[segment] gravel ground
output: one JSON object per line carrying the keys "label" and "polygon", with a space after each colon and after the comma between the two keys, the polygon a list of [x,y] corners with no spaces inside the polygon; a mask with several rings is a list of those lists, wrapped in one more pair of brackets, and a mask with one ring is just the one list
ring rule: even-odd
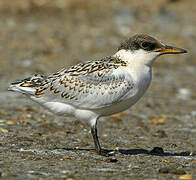
{"label": "gravel ground", "polygon": [[[120,1],[60,0],[56,1],[48,0],[6,0],[0,0],[0,98],[0,173],[1,179],[104,179],[162,180],[169,179],[196,179],[196,85],[195,81],[196,67],[196,4],[195,0],[184,0],[130,1],[126,0]],[[47,75],[69,65],[75,64],[82,61],[94,59],[113,54],[121,41],[137,33],[146,33],[161,39],[169,44],[187,49],[190,54],[173,56],[169,55],[158,59],[154,66],[152,84],[143,98],[132,108],[122,113],[100,119],[98,126],[99,137],[102,147],[119,151],[111,157],[103,157],[96,154],[93,149],[94,145],[88,126],[69,118],[55,116],[19,94],[8,92],[7,88],[12,81],[23,78],[36,73]]]}

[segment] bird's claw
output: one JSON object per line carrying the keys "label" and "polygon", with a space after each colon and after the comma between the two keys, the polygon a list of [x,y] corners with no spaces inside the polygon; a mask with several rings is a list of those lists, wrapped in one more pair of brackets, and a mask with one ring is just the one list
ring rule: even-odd
{"label": "bird's claw", "polygon": [[114,156],[115,155],[115,151],[111,150],[108,150],[102,149],[98,151],[98,154],[102,156],[107,156],[105,157]]}

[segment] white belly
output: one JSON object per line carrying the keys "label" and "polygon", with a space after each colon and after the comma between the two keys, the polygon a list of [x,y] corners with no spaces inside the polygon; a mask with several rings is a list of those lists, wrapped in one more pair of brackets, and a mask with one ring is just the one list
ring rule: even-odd
{"label": "white belly", "polygon": [[125,96],[124,95],[123,99],[118,103],[95,111],[97,112],[102,116],[110,115],[116,113],[121,112],[129,108],[137,102],[144,94],[148,88],[151,82],[152,77],[151,70],[152,69],[148,69],[148,71],[141,73],[139,77],[138,75],[138,78],[135,83],[136,85],[133,90],[132,88],[129,93]]}

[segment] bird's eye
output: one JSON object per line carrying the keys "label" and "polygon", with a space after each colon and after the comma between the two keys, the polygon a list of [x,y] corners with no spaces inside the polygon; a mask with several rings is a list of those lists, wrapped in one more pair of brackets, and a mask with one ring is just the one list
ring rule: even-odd
{"label": "bird's eye", "polygon": [[142,44],[141,42],[141,47],[144,49],[149,51],[155,49],[155,44],[153,43],[147,42],[143,42]]}

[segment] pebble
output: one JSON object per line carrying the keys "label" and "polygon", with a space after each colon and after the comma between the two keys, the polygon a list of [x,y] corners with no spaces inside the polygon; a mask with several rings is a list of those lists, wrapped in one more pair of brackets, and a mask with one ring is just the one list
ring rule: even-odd
{"label": "pebble", "polygon": [[163,154],[164,152],[163,148],[159,147],[154,147],[150,152],[150,153],[155,154]]}
{"label": "pebble", "polygon": [[108,162],[115,163],[119,161],[115,158],[109,158],[105,161]]}
{"label": "pebble", "polygon": [[172,167],[164,167],[159,169],[159,173],[171,174],[182,175],[187,173],[182,169],[179,169]]}
{"label": "pebble", "polygon": [[40,171],[28,171],[29,174],[38,175],[42,175],[48,177],[46,176],[51,176],[49,175],[51,174]]}
{"label": "pebble", "polygon": [[192,94],[191,90],[186,88],[180,88],[178,91],[177,97],[180,99],[185,100],[191,99],[190,98]]}
{"label": "pebble", "polygon": [[93,171],[104,172],[112,172],[117,171],[119,170],[107,168],[92,168],[89,170]]}
{"label": "pebble", "polygon": [[179,178],[179,179],[188,180],[192,180],[193,179],[192,175],[188,174],[183,174],[185,175],[181,175]]}
{"label": "pebble", "polygon": [[0,132],[4,133],[8,133],[9,131],[8,130],[4,128],[0,128]]}
{"label": "pebble", "polygon": [[156,137],[163,138],[168,137],[165,131],[163,130],[158,130],[155,132],[156,133],[152,135]]}
{"label": "pebble", "polygon": [[5,119],[0,119],[0,123],[3,123],[9,121]]}

